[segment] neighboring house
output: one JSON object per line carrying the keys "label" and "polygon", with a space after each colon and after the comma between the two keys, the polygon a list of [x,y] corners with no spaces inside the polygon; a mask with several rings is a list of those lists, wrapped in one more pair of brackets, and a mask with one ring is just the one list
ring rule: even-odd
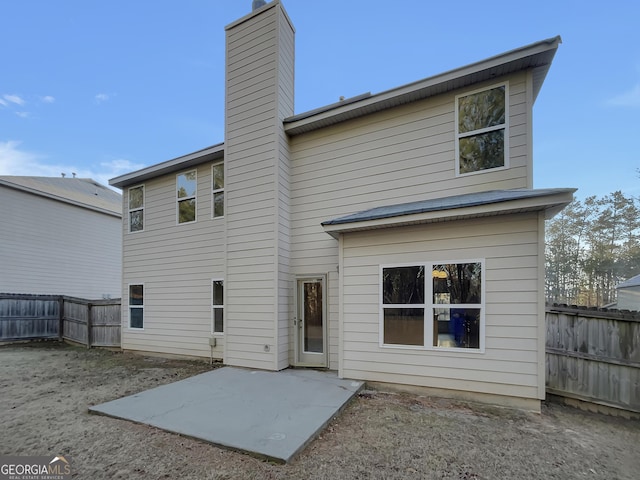
{"label": "neighboring house", "polygon": [[0,292],[5,293],[66,295],[89,299],[116,298],[121,297],[122,233],[121,195],[90,179],[17,176],[0,176],[0,285]]}
{"label": "neighboring house", "polygon": [[195,356],[216,356],[229,365],[274,370],[295,366],[322,367],[338,371],[338,376],[375,382],[429,387],[496,402],[538,409],[545,392],[544,222],[571,202],[574,189],[533,189],[532,108],[561,39],[556,37],[379,94],[367,94],[294,116],[294,29],[280,2],[276,0],[227,26],[225,142],[112,179],[109,183],[124,190],[123,349]]}
{"label": "neighboring house", "polygon": [[620,310],[640,311],[640,275],[636,275],[621,283],[616,286],[617,294],[617,302],[607,307],[609,308],[616,308]]}

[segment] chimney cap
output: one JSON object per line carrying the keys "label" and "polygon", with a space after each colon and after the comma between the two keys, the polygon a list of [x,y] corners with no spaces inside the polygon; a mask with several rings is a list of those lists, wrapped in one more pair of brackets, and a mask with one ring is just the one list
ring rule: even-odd
{"label": "chimney cap", "polygon": [[267,4],[265,0],[253,0],[252,5],[252,11],[254,11]]}

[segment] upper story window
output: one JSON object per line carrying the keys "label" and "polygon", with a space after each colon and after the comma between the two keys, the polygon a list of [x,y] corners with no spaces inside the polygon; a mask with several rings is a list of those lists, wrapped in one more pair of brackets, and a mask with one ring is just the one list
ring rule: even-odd
{"label": "upper story window", "polygon": [[508,84],[505,83],[482,90],[456,96],[456,174],[460,175],[479,172],[491,169],[508,167],[508,136],[507,132],[508,114]]}
{"label": "upper story window", "polygon": [[177,209],[178,223],[187,223],[196,221],[196,202],[197,180],[197,174],[195,170],[179,174],[176,176],[177,191]]}
{"label": "upper story window", "polygon": [[128,210],[129,232],[134,232],[143,231],[144,227],[144,185],[133,187],[128,189]]}
{"label": "upper story window", "polygon": [[213,165],[212,170],[212,217],[220,217],[224,216],[224,163]]}

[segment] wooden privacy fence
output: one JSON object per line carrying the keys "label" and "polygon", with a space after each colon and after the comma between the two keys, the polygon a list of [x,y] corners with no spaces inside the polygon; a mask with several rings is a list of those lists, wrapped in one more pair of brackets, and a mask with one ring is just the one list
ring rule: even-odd
{"label": "wooden privacy fence", "polygon": [[620,312],[613,310],[602,310],[561,306],[548,306],[546,313],[546,371],[547,393],[634,412],[640,414],[640,312]]}
{"label": "wooden privacy fence", "polygon": [[8,341],[42,339],[64,339],[83,344],[89,347],[121,347],[121,299],[97,300],[87,300],[65,296],[0,294],[0,341]]}

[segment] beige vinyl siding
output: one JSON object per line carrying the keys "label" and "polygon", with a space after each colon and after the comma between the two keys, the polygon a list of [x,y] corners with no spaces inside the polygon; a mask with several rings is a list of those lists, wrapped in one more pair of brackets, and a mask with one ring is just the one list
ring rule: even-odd
{"label": "beige vinyl siding", "polygon": [[545,286],[545,257],[546,253],[545,242],[546,212],[538,212],[538,264],[537,266],[539,275],[537,279],[538,300],[537,309],[539,316],[537,335],[538,365],[537,378],[538,376],[538,398],[543,399],[546,397],[546,309]]}
{"label": "beige vinyl siding", "polygon": [[640,287],[626,287],[618,289],[617,294],[617,303],[616,308],[620,310],[624,310],[637,311],[640,307]]}
{"label": "beige vinyl siding", "polygon": [[[345,377],[374,381],[406,384],[534,399],[540,399],[538,363],[540,355],[538,345],[540,314],[539,310],[538,267],[538,214],[512,215],[346,234],[344,238],[343,281],[344,358],[341,373]],[[379,280],[379,265],[431,261],[453,261],[478,258],[485,259],[485,353],[387,347],[380,347]],[[510,285],[509,292],[503,289],[506,284]]]}
{"label": "beige vinyl siding", "polygon": [[289,354],[288,328],[290,289],[288,266],[289,234],[289,195],[286,186],[289,180],[287,142],[282,125],[282,119],[292,114],[293,96],[293,30],[280,4],[275,4],[256,15],[252,14],[227,27],[226,136],[225,140],[227,255],[225,292],[227,321],[225,359],[228,364],[255,368],[280,369],[288,366]]}
{"label": "beige vinyl siding", "polygon": [[280,158],[287,160],[281,161],[278,170],[278,216],[277,229],[278,233],[277,254],[277,300],[278,304],[277,315],[277,347],[278,353],[276,370],[287,368],[293,361],[293,331],[289,327],[291,320],[294,316],[293,307],[293,284],[290,273],[290,223],[289,190],[288,185],[290,172],[288,158],[288,150],[281,140],[280,149]]}
{"label": "beige vinyl siding", "polygon": [[279,90],[279,99],[276,123],[278,158],[276,181],[275,187],[278,193],[277,214],[278,255],[277,264],[278,277],[277,282],[277,300],[278,304],[277,323],[277,370],[288,367],[292,363],[293,357],[293,329],[289,328],[291,320],[294,316],[293,307],[293,285],[290,273],[290,161],[289,140],[282,125],[283,119],[294,114],[294,31],[285,15],[280,15],[278,26],[280,33],[278,37],[279,64],[277,85]]}
{"label": "beige vinyl siding", "polygon": [[121,278],[121,257],[122,241],[119,217],[94,211],[22,191],[0,186],[0,237],[0,292],[9,293],[69,295],[89,299],[100,299],[106,296],[120,298]]}
{"label": "beige vinyl siding", "polygon": [[[171,354],[208,357],[211,353],[208,339],[212,336],[212,278],[224,278],[224,265],[225,239],[224,218],[211,218],[211,161],[197,166],[197,207],[196,222],[185,224],[177,224],[176,197],[176,176],[172,173],[145,183],[144,232],[128,233],[127,222],[123,221],[124,237],[123,314],[122,347],[129,350],[150,351]],[[128,289],[129,284],[144,284],[144,329],[129,329]],[[222,358],[224,349],[224,337],[218,337],[213,357]],[[126,212],[128,197],[125,188],[124,207]]]}
{"label": "beige vinyl siding", "polygon": [[[486,84],[507,80],[509,84],[509,140],[510,168],[459,177],[455,177],[455,154],[454,119],[455,97],[461,90],[367,116],[291,138],[292,165],[291,174],[291,257],[292,273],[302,275],[312,272],[330,272],[329,281],[337,284],[338,242],[322,231],[322,221],[374,207],[439,197],[497,189],[526,188],[529,184],[529,131],[527,111],[527,74],[521,73]],[[338,316],[334,307],[338,305],[337,288],[329,295],[330,368],[337,368]]]}
{"label": "beige vinyl siding", "polygon": [[365,117],[304,135],[292,138],[292,153],[297,168],[290,194],[298,207],[294,221],[316,211],[338,208],[342,212],[349,213],[390,203],[399,203],[421,199],[498,189],[526,188],[528,181],[528,131],[525,95],[526,75],[521,74],[509,79],[510,105],[510,168],[455,178],[454,110],[455,92]]}
{"label": "beige vinyl siding", "polygon": [[273,146],[275,98],[275,37],[274,22],[275,12],[273,9],[256,18],[227,31],[227,101],[225,137],[227,246],[226,305],[227,328],[225,334],[226,340],[225,363],[241,366],[267,368],[274,363],[272,351],[266,352],[264,347],[273,348],[274,338],[273,331],[275,264],[276,260],[274,224],[275,220],[275,172]]}

